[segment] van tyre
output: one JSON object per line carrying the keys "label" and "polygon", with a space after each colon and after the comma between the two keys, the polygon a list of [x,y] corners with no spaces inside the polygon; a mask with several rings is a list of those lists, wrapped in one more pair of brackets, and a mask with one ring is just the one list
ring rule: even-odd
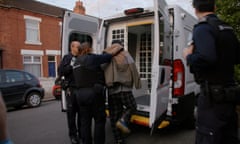
{"label": "van tyre", "polygon": [[30,107],[36,107],[40,106],[41,102],[41,98],[40,94],[36,92],[31,92],[33,93],[28,94],[26,101],[27,105]]}

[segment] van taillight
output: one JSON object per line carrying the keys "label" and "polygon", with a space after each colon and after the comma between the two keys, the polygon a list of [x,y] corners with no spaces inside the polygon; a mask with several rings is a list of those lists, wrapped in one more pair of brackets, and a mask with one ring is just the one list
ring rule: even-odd
{"label": "van taillight", "polygon": [[142,8],[131,8],[133,9],[128,9],[123,12],[127,15],[133,14],[140,13],[144,12],[144,9]]}
{"label": "van taillight", "polygon": [[173,73],[174,89],[174,96],[182,96],[184,95],[185,83],[185,73],[184,66],[183,62],[179,59],[175,60],[174,59],[174,64],[173,69],[174,67]]}

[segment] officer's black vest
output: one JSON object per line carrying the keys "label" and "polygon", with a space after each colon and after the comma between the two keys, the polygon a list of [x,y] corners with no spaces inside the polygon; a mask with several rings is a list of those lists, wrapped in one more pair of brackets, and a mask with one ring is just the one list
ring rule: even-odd
{"label": "officer's black vest", "polygon": [[103,71],[99,68],[92,69],[91,66],[86,65],[85,63],[86,57],[82,56],[83,57],[78,58],[78,60],[76,64],[74,65],[73,70],[74,77],[75,79],[76,87],[81,88],[92,87],[96,84],[102,84],[104,83],[103,76]]}
{"label": "officer's black vest", "polygon": [[216,17],[210,17],[210,16],[205,18],[205,20],[201,21],[197,26],[202,24],[205,23],[209,24],[213,27],[214,31],[215,38],[216,44],[217,59],[217,63],[209,68],[208,72],[207,73],[198,75],[197,73],[195,74],[197,81],[207,80],[208,81],[212,83],[225,83],[229,81],[233,78],[234,72],[234,65],[236,64],[240,64],[240,54],[239,43],[236,36],[233,31],[233,28]]}

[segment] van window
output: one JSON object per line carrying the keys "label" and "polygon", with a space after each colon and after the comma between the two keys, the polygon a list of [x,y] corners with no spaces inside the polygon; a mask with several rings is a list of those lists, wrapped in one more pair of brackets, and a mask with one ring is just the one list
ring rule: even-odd
{"label": "van window", "polygon": [[[164,37],[164,23],[161,19],[159,25],[160,25],[159,28],[159,47],[160,45],[159,52],[159,65],[165,64],[164,63],[164,57],[163,59],[164,53],[167,49],[165,51],[164,46],[164,40],[165,42]],[[170,59],[170,56],[169,57]]]}
{"label": "van window", "polygon": [[93,41],[93,40],[91,36],[86,34],[82,34],[75,32],[77,33],[72,33],[69,38],[69,52],[70,50],[70,46],[72,41],[79,41],[81,43],[85,42],[89,42],[92,47]]}
{"label": "van window", "polygon": [[113,30],[112,31],[112,42],[114,40],[118,40],[122,41],[123,45],[124,44],[124,40],[125,30],[123,29],[115,29]]}

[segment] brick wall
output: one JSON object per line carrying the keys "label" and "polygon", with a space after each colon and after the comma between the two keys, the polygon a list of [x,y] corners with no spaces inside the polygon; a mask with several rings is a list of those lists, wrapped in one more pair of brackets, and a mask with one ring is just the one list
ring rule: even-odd
{"label": "brick wall", "polygon": [[[3,68],[23,69],[23,58],[21,54],[21,49],[32,50],[43,50],[44,54],[42,58],[42,77],[48,77],[48,57],[46,54],[46,50],[60,50],[61,43],[60,36],[60,28],[59,23],[63,19],[35,13],[18,9],[10,8],[0,8],[0,48],[3,48],[3,56],[2,54],[3,62]],[[41,18],[40,27],[40,41],[43,45],[33,45],[25,44],[26,36],[25,22],[24,15],[26,15]],[[58,54],[57,59],[57,65],[60,61],[60,57]]]}

